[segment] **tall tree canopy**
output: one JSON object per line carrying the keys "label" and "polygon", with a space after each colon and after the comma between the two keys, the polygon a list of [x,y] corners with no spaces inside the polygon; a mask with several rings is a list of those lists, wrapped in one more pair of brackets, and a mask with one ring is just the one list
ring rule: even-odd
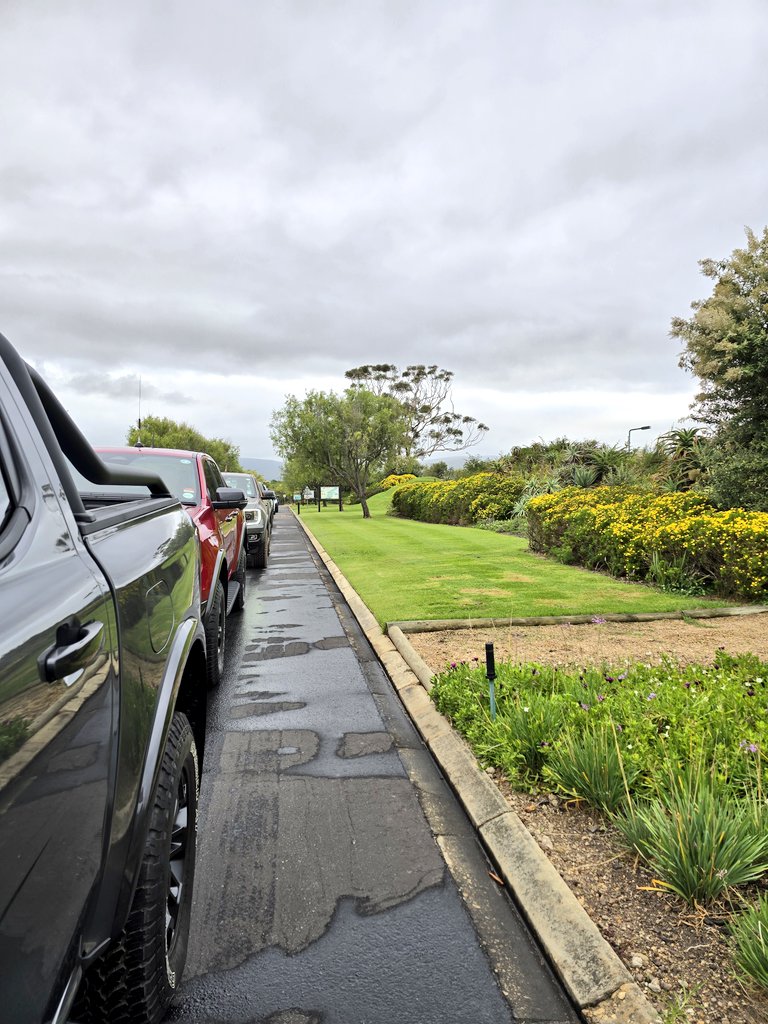
{"label": "tall tree canopy", "polygon": [[696,400],[695,418],[715,428],[725,427],[744,444],[756,437],[768,437],[768,246],[768,227],[760,237],[747,228],[747,247],[735,250],[728,259],[719,260],[705,259],[700,261],[701,271],[715,282],[710,298],[692,303],[693,316],[687,320],[677,317],[672,320],[671,335],[685,344],[679,364],[697,376],[702,384]]}
{"label": "tall tree canopy", "polygon": [[147,416],[141,420],[141,429],[137,426],[131,427],[127,433],[127,443],[134,446],[139,440],[147,446],[206,452],[214,459],[222,471],[243,472],[239,459],[240,449],[229,441],[219,438],[207,438],[188,424],[163,417]]}
{"label": "tall tree canopy", "polygon": [[401,371],[393,364],[372,364],[349,369],[345,374],[355,390],[365,389],[379,395],[389,395],[401,403],[405,411],[407,426],[402,452],[408,458],[421,459],[439,451],[461,451],[476,444],[489,427],[472,417],[456,413],[453,407],[452,390],[453,372],[436,366],[412,365]]}
{"label": "tall tree canopy", "polygon": [[674,318],[670,334],[684,343],[679,364],[700,378],[701,388],[693,408],[694,418],[707,425],[715,434],[706,451],[707,479],[714,499],[721,505],[768,509],[768,323],[768,227],[759,236],[747,228],[747,247],[734,250],[729,258],[717,261],[710,259],[700,261],[701,271],[715,282],[710,298],[692,303],[693,315],[688,319]]}
{"label": "tall tree canopy", "polygon": [[338,484],[351,490],[361,503],[363,516],[370,517],[366,496],[369,483],[376,473],[381,473],[386,462],[402,448],[406,423],[402,405],[388,395],[351,387],[341,396],[334,393],[311,392],[302,400],[289,395],[283,408],[273,414],[270,433],[275,449],[287,461],[287,477],[294,479],[299,473],[304,475],[304,483]]}

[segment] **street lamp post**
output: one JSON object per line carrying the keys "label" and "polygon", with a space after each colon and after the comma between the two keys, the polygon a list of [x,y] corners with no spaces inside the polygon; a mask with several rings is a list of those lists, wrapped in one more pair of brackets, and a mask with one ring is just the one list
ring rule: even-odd
{"label": "street lamp post", "polygon": [[642,431],[650,429],[650,425],[646,425],[632,428],[628,431],[627,444],[627,451],[629,452],[631,449],[631,433],[635,431]]}

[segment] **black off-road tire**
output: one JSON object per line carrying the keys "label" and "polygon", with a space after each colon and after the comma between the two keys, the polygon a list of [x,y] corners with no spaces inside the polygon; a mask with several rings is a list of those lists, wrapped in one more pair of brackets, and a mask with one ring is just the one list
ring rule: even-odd
{"label": "black off-road tire", "polygon": [[223,674],[226,639],[226,602],[224,589],[221,581],[217,579],[205,623],[207,678],[208,686],[212,688],[218,686]]}
{"label": "black off-road tire", "polygon": [[237,612],[243,612],[246,604],[246,580],[247,556],[244,546],[241,550],[236,571],[231,579],[239,584],[238,592],[234,601],[233,610]]}
{"label": "black off-road tire", "polygon": [[159,1024],[180,984],[186,959],[195,864],[199,778],[198,758],[191,727],[185,715],[178,712],[173,716],[150,812],[149,827],[137,886],[128,920],[121,936],[85,975],[72,1018],[88,1024]]}
{"label": "black off-road tire", "polygon": [[263,535],[261,541],[253,555],[253,564],[256,569],[263,569],[267,568],[271,530],[267,530]]}

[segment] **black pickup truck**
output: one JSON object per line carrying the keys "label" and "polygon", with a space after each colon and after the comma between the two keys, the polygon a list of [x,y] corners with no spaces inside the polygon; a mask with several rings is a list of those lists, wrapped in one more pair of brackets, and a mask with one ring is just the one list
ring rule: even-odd
{"label": "black pickup truck", "polygon": [[[158,477],[143,471],[106,467],[37,373],[27,366],[7,340],[0,336],[0,1020],[9,1024],[62,1024],[66,1021],[153,1023],[161,1019],[178,985],[185,960],[195,859],[199,763],[205,731],[206,685],[205,639],[200,617],[198,540],[190,518]],[[147,485],[150,497],[85,505],[74,483],[70,465],[94,483]]]}

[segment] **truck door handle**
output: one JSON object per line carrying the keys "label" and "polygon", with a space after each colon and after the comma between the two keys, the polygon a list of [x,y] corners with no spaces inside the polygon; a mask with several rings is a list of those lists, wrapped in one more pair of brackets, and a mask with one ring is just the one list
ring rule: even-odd
{"label": "truck door handle", "polygon": [[95,620],[81,626],[76,620],[60,627],[57,636],[57,643],[42,656],[41,663],[46,681],[53,682],[84,668],[91,662],[102,648],[104,637],[104,623]]}

